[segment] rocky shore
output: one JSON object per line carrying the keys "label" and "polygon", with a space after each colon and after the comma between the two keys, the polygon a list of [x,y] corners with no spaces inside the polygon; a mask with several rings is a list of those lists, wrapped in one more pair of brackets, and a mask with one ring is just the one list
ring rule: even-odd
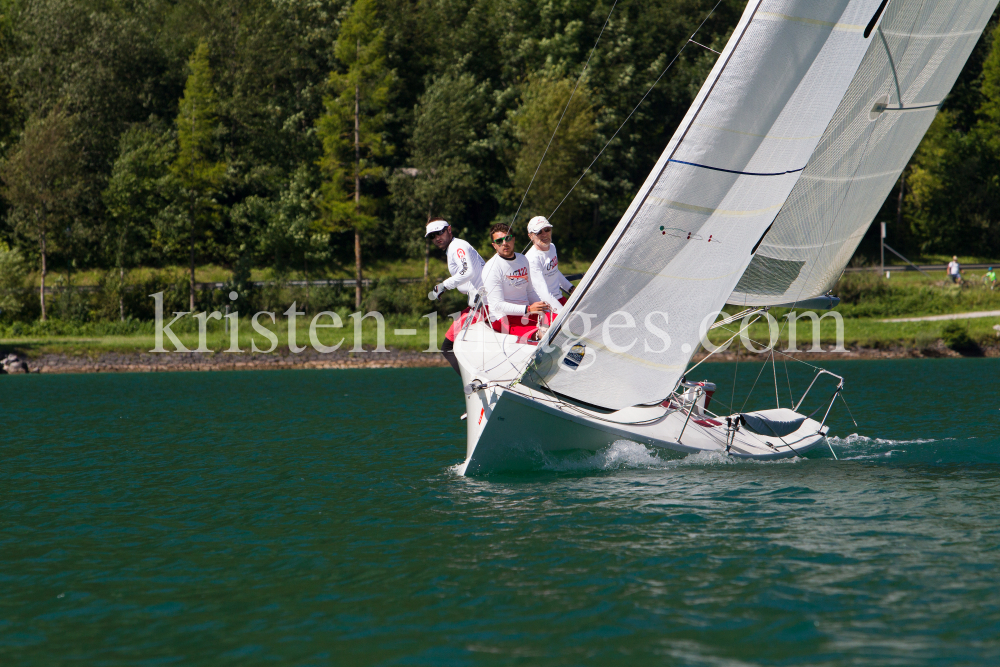
{"label": "rocky shore", "polygon": [[[37,373],[161,372],[182,371],[281,370],[298,369],[353,369],[443,367],[448,365],[441,354],[391,349],[385,353],[340,351],[322,355],[311,348],[297,355],[285,349],[271,354],[181,353],[158,354],[109,352],[101,353],[83,352],[76,354],[43,354],[34,358],[12,354],[0,356],[0,374]],[[939,342],[934,345],[921,348],[899,346],[882,349],[857,347],[836,353],[830,345],[823,353],[796,352],[788,356],[812,362],[836,360],[970,357],[1000,357],[1000,346],[992,346],[961,354]],[[734,362],[737,358],[736,352],[727,351],[713,355],[709,362]],[[764,359],[767,355],[756,355],[741,351],[739,358],[743,362]],[[706,355],[701,352],[694,357],[695,362],[703,360]]]}
{"label": "rocky shore", "polygon": [[390,350],[384,353],[368,352],[364,353],[338,352],[324,355],[310,349],[299,354],[292,354],[287,350],[270,354],[180,353],[153,354],[147,353],[46,354],[24,360],[32,373],[77,373],[262,370],[384,368],[440,367],[449,365],[440,354],[400,350]]}

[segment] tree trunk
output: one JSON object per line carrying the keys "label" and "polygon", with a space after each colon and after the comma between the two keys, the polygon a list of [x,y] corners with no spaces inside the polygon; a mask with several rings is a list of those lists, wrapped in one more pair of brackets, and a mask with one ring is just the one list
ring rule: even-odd
{"label": "tree trunk", "polygon": [[899,192],[897,206],[897,227],[896,232],[898,235],[902,235],[903,208],[905,193],[905,187],[906,183],[905,176],[905,169],[903,174],[901,174]]}
{"label": "tree trunk", "polygon": [[123,301],[124,279],[124,269],[123,265],[119,267],[120,269],[119,299],[120,317],[120,321],[124,322],[124,306]]}
{"label": "tree trunk", "polygon": [[45,322],[47,318],[45,296],[45,279],[47,274],[46,253],[46,236],[43,232],[40,237],[41,270],[40,291],[41,321]]}
{"label": "tree trunk", "polygon": [[[354,194],[356,209],[356,215],[360,216],[360,90],[358,85],[355,85],[355,94],[354,133],[355,159],[354,166],[355,188]],[[362,298],[362,266],[360,236],[359,230],[355,226],[355,266],[356,288],[356,308],[360,310]],[[360,38],[357,43],[357,48],[360,52]]]}
{"label": "tree trunk", "polygon": [[[424,267],[423,277],[425,281],[428,279],[429,273],[429,263],[430,241],[425,238]],[[427,220],[430,221],[433,213],[433,198],[428,207],[427,216]]]}
{"label": "tree trunk", "polygon": [[189,308],[190,312],[195,312],[195,245],[193,229],[190,241],[190,248],[189,267],[190,271],[189,282]]}
{"label": "tree trunk", "polygon": [[356,230],[354,239],[355,253],[356,302],[356,308],[361,309],[362,291],[362,282],[363,276],[362,272],[361,253],[360,235]]}

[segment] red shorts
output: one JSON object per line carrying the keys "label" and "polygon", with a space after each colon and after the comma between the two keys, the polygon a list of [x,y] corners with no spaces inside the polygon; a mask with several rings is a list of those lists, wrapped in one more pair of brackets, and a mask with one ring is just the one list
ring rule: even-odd
{"label": "red shorts", "polygon": [[[467,306],[452,323],[446,333],[445,338],[453,342],[454,342],[457,335],[461,332],[465,325],[465,322],[471,314],[471,309]],[[482,311],[480,311],[475,318],[471,324],[482,319]]]}
{"label": "red shorts", "polygon": [[491,324],[495,331],[515,336],[519,339],[519,342],[527,342],[527,340],[537,329],[540,323],[538,319],[542,318],[541,323],[547,326],[550,325],[555,318],[554,314],[546,312],[547,313],[533,313],[529,315],[521,316],[512,316],[502,317]]}

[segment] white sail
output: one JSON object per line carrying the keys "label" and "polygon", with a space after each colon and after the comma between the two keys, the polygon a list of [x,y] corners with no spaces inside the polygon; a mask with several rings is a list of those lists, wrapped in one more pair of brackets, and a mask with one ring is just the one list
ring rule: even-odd
{"label": "white sail", "polygon": [[701,323],[723,305],[747,267],[754,249],[785,203],[840,104],[864,57],[887,0],[751,0],[733,35],[671,141],[549,335],[554,347],[541,348],[523,381],[595,405],[616,409],[662,399],[674,388],[698,342]]}
{"label": "white sail", "polygon": [[825,293],[836,282],[929,126],[972,51],[997,4],[997,0],[891,0],[859,70],[803,174],[728,301],[736,306],[771,305],[800,301]]}

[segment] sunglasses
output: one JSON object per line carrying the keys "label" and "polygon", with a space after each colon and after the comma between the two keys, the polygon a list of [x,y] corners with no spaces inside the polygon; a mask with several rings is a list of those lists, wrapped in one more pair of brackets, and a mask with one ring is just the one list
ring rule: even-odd
{"label": "sunglasses", "polygon": [[509,241],[514,241],[514,234],[508,234],[502,237],[493,239],[492,242],[494,244],[501,245]]}
{"label": "sunglasses", "polygon": [[446,229],[440,230],[427,235],[427,239],[428,238],[432,240],[444,234],[447,231],[447,227]]}

